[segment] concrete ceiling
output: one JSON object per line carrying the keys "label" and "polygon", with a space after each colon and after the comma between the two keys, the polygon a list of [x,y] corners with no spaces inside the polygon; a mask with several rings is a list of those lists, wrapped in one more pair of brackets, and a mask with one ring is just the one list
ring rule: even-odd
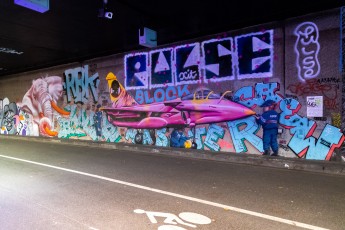
{"label": "concrete ceiling", "polygon": [[344,3],[339,0],[315,1],[306,0],[292,1],[245,0],[239,1],[228,0],[194,1],[179,0],[169,1],[145,0],[108,0],[107,8],[114,13],[112,20],[98,17],[98,10],[104,0],[50,0],[50,10],[44,13],[40,13],[14,4],[14,0],[0,0],[0,73],[2,77],[11,74],[62,64],[123,52],[142,49],[138,41],[138,30],[144,26],[156,30],[158,35],[158,45],[162,45],[193,38],[223,32],[273,21],[279,21],[289,18],[306,14],[339,7]]}

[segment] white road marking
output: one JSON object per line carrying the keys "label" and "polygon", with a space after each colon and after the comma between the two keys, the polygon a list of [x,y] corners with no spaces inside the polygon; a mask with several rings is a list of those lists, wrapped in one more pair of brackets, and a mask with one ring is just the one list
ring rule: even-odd
{"label": "white road marking", "polygon": [[187,212],[183,212],[179,214],[179,217],[184,220],[190,222],[194,224],[200,224],[204,225],[209,224],[213,221],[211,219],[203,215],[197,213]]}
{"label": "white road marking", "polygon": [[88,173],[70,169],[51,165],[46,164],[28,160],[17,158],[4,155],[0,155],[0,157],[14,160],[28,163],[42,166],[56,169],[77,174],[91,177],[124,185],[129,186],[136,188],[158,193],[187,200],[196,202],[212,206],[245,214],[266,219],[269,220],[278,222],[299,227],[314,230],[328,230],[328,229],[299,222],[277,217],[256,212],[234,207],[214,202],[196,198],[179,194],[157,189],[149,187],[127,182],[110,178]]}
{"label": "white road marking", "polygon": [[184,221],[174,214],[170,213],[159,212],[147,211],[141,209],[137,209],[133,211],[138,214],[146,214],[149,219],[151,222],[152,223],[158,223],[158,222],[155,217],[161,217],[165,218],[164,223],[171,224],[180,224],[188,226],[194,228],[196,228],[196,225],[184,222]]}
{"label": "white road marking", "polygon": [[188,230],[186,229],[178,226],[170,225],[162,225],[164,226],[160,226],[159,225],[158,230]]}
{"label": "white road marking", "polygon": [[178,226],[170,225],[162,225],[164,226],[160,226],[159,225],[158,230],[188,230],[186,229]]}

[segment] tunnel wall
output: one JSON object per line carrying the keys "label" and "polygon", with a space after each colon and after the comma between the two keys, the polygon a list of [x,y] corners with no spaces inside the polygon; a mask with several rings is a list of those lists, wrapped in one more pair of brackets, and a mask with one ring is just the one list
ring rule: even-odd
{"label": "tunnel wall", "polygon": [[[149,48],[49,68],[7,76],[0,80],[0,112],[1,134],[40,136],[48,138],[63,138],[84,139],[96,141],[117,142],[171,147],[173,131],[182,127],[186,138],[194,141],[197,149],[243,154],[263,154],[262,128],[248,110],[262,115],[262,104],[269,99],[276,103],[276,109],[280,114],[278,139],[280,156],[321,160],[345,160],[340,148],[344,140],[342,121],[344,64],[342,60],[344,47],[342,16],[340,8],[283,21],[270,23],[217,34],[148,49]],[[181,148],[190,147],[190,143],[184,141],[179,143]]]}

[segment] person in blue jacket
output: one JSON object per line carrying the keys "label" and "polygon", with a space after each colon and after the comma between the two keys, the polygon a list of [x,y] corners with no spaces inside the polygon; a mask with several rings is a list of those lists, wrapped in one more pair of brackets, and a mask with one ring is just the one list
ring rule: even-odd
{"label": "person in blue jacket", "polygon": [[272,156],[278,156],[278,150],[279,148],[277,139],[279,123],[278,124],[280,115],[279,113],[275,111],[275,102],[272,100],[267,100],[260,106],[263,107],[264,113],[261,115],[256,115],[256,119],[259,124],[262,125],[263,131],[263,144],[264,154],[262,155],[270,155],[270,149],[271,147],[273,152]]}
{"label": "person in blue jacket", "polygon": [[170,139],[170,145],[171,147],[175,147],[184,148],[184,145],[187,140],[189,140],[189,139],[184,133],[184,128],[175,128],[171,134]]}
{"label": "person in blue jacket", "polygon": [[96,133],[97,136],[100,137],[102,136],[102,111],[100,109],[101,105],[99,104],[98,103],[96,111],[93,118],[94,118],[94,122]]}

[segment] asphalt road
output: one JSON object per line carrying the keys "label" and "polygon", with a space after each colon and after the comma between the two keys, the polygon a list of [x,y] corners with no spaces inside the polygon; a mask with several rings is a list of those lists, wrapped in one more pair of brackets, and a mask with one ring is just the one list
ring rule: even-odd
{"label": "asphalt road", "polygon": [[140,152],[130,152],[60,144],[31,142],[20,140],[1,140],[0,147],[0,230],[42,229],[96,229],[145,230],[222,229],[230,230],[241,229],[277,230],[294,229],[345,229],[345,176],[286,170],[272,168],[229,163],[164,156]]}

